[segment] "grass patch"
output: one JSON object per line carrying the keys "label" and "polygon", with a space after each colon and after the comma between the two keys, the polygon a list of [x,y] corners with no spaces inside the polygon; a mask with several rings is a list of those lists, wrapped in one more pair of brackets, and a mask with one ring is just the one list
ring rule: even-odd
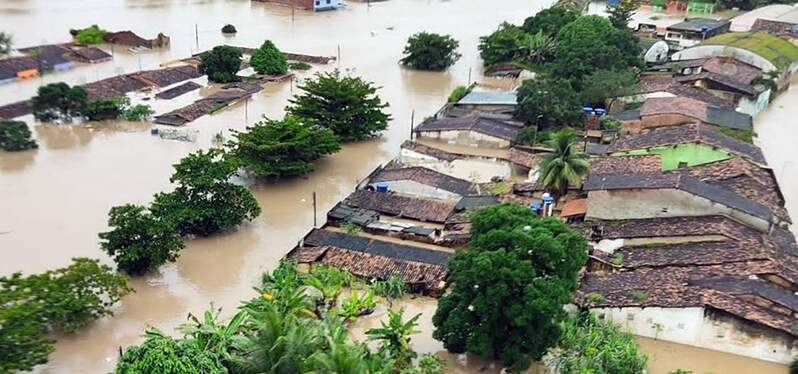
{"label": "grass patch", "polygon": [[725,135],[744,142],[751,144],[753,144],[753,138],[757,135],[751,130],[741,130],[722,127],[719,130],[719,132]]}
{"label": "grass patch", "polygon": [[633,291],[630,295],[634,301],[639,302],[644,302],[648,300],[650,296],[647,292],[639,291]]}
{"label": "grass patch", "polygon": [[597,292],[590,292],[585,295],[585,298],[588,302],[596,304],[601,303],[605,300],[604,299],[603,295]]}

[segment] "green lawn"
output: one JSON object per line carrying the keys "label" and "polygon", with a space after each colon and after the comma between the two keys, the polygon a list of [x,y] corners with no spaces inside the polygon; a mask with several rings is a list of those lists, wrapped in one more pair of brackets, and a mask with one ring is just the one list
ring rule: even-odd
{"label": "green lawn", "polygon": [[757,54],[768,60],[781,70],[798,60],[798,47],[783,39],[769,34],[765,32],[752,32],[740,33],[730,32],[707,39],[703,44],[710,44],[731,46],[747,50]]}

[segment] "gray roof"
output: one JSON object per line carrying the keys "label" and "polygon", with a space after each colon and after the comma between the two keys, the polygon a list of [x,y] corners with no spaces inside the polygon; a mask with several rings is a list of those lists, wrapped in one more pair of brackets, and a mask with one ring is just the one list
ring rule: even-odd
{"label": "gray roof", "polygon": [[718,20],[703,18],[693,18],[677,24],[673,25],[667,27],[667,30],[685,31],[698,32],[706,31],[710,31],[714,29],[720,28],[731,22],[724,20]]}
{"label": "gray roof", "polygon": [[706,183],[686,175],[675,173],[640,173],[636,174],[591,174],[582,188],[586,191],[605,190],[648,189],[664,189],[668,188],[677,189],[693,194],[746,213],[772,222],[774,217],[770,209],[763,205],[752,201],[729,190]]}
{"label": "gray roof", "polygon": [[468,181],[450,176],[425,167],[407,167],[403,168],[387,168],[380,171],[371,179],[371,183],[390,181],[408,180],[431,186],[463,196],[470,194],[472,184]]}
{"label": "gray roof", "polygon": [[738,112],[734,110],[716,107],[712,106],[708,106],[707,109],[706,122],[728,128],[740,130],[751,130],[753,125],[751,116],[747,114]]}
{"label": "gray roof", "polygon": [[449,117],[438,119],[432,119],[425,121],[417,126],[413,131],[417,132],[448,131],[472,131],[477,132],[494,137],[511,141],[515,141],[521,129],[521,128],[506,121],[489,116],[478,114],[456,118]]}
{"label": "gray roof", "polygon": [[462,105],[517,105],[517,96],[515,91],[472,91],[456,103]]}

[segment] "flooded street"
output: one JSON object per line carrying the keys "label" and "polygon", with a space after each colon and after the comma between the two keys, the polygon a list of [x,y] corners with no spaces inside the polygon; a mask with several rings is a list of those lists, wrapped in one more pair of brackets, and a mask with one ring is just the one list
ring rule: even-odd
{"label": "flooded street", "polygon": [[[0,86],[0,105],[29,98],[41,84],[62,81],[78,85],[117,74],[157,68],[161,64],[222,44],[254,47],[271,38],[283,51],[331,56],[341,51],[341,60],[321,69],[342,68],[384,87],[378,93],[389,105],[394,119],[382,138],[343,146],[342,151],[317,163],[315,172],[304,178],[251,186],[263,212],[259,218],[231,233],[189,241],[176,263],[162,267],[158,273],[132,280],[136,292],[123,299],[113,318],[102,319],[76,334],[60,337],[48,364],[40,367],[42,373],[106,373],[114,369],[118,348],[137,343],[147,325],[170,333],[190,313],[199,313],[212,303],[229,313],[250,296],[263,271],[270,271],[313,225],[312,193],[317,191],[319,223],[327,210],[352,191],[358,179],[396,155],[400,144],[409,138],[411,112],[415,110],[415,123],[437,111],[453,88],[479,76],[478,37],[493,31],[501,21],[522,22],[525,17],[549,5],[549,0],[503,0],[501,8],[485,0],[394,0],[372,4],[350,2],[344,10],[320,13],[296,11],[292,22],[291,8],[240,0],[5,0],[0,3],[0,30],[12,32],[17,47],[69,41],[69,29],[97,24],[108,30],[131,30],[149,39],[162,32],[171,37],[172,49],[134,54],[115,46],[113,61]],[[99,257],[109,264],[113,262],[99,250],[97,233],[106,230],[107,212],[113,206],[129,202],[147,204],[155,192],[168,190],[172,164],[193,150],[211,147],[214,134],[243,128],[263,115],[278,119],[296,86],[288,82],[268,85],[251,100],[192,122],[186,128],[199,132],[196,143],[163,140],[149,134],[150,124],[113,122],[71,126],[33,124],[31,115],[23,118],[30,124],[40,146],[38,150],[14,153],[0,152],[0,275],[40,272],[67,265],[73,256]],[[798,129],[789,118],[795,114],[796,88],[781,96],[757,121],[758,142],[777,175],[791,212],[798,212],[798,160],[792,152],[798,142]],[[421,30],[451,34],[458,40],[463,58],[446,73],[407,71],[397,64],[408,35]],[[421,313],[421,334],[412,340],[418,352],[443,352],[441,344],[431,338],[435,300],[425,298],[402,301],[407,315]],[[488,363],[445,355],[453,373],[499,372]],[[169,101],[149,101],[160,114],[209,94],[205,88]],[[737,372],[782,373],[783,366],[762,364],[749,371],[720,371],[711,366],[695,366],[720,374]],[[363,319],[353,329],[356,336],[377,323],[385,311]],[[239,31],[235,37],[223,37],[219,29],[226,23],[233,23]],[[652,374],[663,373],[655,363],[668,358],[652,360]],[[738,358],[743,361],[755,365],[760,361]],[[474,166],[461,165],[467,174]],[[660,350],[644,343],[644,349]]]}

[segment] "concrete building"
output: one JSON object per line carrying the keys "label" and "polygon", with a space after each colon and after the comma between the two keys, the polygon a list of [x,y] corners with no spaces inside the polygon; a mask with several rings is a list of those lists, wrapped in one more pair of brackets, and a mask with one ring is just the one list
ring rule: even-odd
{"label": "concrete building", "polygon": [[370,180],[367,188],[374,190],[379,190],[384,187],[389,191],[415,197],[449,200],[459,200],[461,197],[474,194],[472,183],[466,180],[457,178],[423,167],[404,167],[400,168],[385,168],[376,173]]}
{"label": "concrete building", "polygon": [[506,116],[498,116],[481,113],[477,113],[461,117],[448,117],[437,119],[430,119],[423,122],[414,128],[414,132],[418,137],[438,140],[449,144],[474,147],[507,148],[514,143],[522,128],[522,124],[510,121]]}
{"label": "concrete building", "polygon": [[693,18],[667,27],[664,39],[668,42],[684,48],[696,45],[711,37],[722,34],[729,31],[730,23],[729,21],[704,18]]}
{"label": "concrete building", "polygon": [[344,5],[342,0],[255,0],[257,1],[269,3],[274,3],[298,8],[308,10],[320,11],[337,9]]}
{"label": "concrete building", "polygon": [[[767,20],[783,21],[792,20],[793,14],[798,14],[798,8],[792,5],[784,4],[773,4],[754,9],[735,17],[730,20],[731,24],[730,31],[735,32],[746,32],[750,31],[754,28],[754,24],[760,19]],[[798,22],[798,18],[793,21]]]}
{"label": "concrete building", "polygon": [[698,100],[685,97],[653,97],[647,99],[641,107],[614,117],[621,119],[625,131],[635,134],[645,130],[661,127],[672,126],[694,123],[700,123],[734,130],[749,131],[753,128],[752,117],[747,114],[738,112],[731,108],[718,107]]}

